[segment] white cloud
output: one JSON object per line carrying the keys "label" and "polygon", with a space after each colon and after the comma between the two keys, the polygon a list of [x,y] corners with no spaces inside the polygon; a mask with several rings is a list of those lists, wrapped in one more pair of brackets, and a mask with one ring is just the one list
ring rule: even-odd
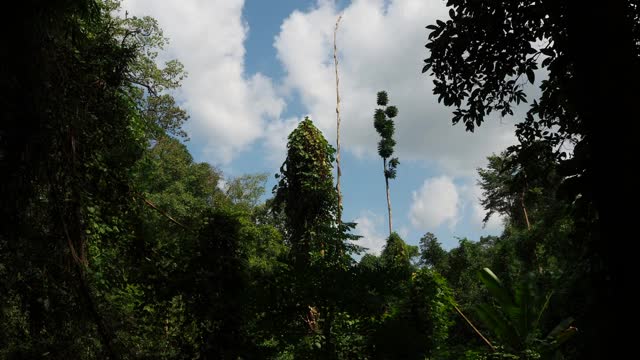
{"label": "white cloud", "polygon": [[[488,154],[499,151],[515,142],[512,119],[489,119],[473,134],[465,132],[462,125],[451,126],[451,110],[439,104],[432,93],[432,80],[419,73],[427,53],[424,46],[428,32],[425,26],[447,16],[444,2],[433,0],[355,0],[346,7],[338,34],[338,43],[340,59],[341,127],[342,146],[356,155],[364,156],[375,155],[377,139],[372,123],[376,92],[387,89],[392,104],[398,105],[399,110],[396,125],[397,152],[402,160],[416,159],[440,167],[443,172],[456,176],[472,176]],[[335,77],[333,63],[333,31],[337,14],[333,1],[320,0],[315,7],[305,12],[295,11],[283,23],[274,44],[287,75],[283,86],[290,91],[297,91],[318,127],[326,134],[335,134]]]}
{"label": "white cloud", "polygon": [[295,118],[289,118],[285,120],[272,122],[268,124],[265,130],[265,138],[264,145],[266,149],[265,154],[266,158],[274,165],[280,165],[286,157],[286,147],[288,140],[288,135],[297,127],[299,120]]}
{"label": "white cloud", "polygon": [[353,221],[358,224],[354,232],[354,233],[363,237],[356,241],[355,244],[362,246],[368,249],[366,252],[374,255],[380,255],[386,243],[386,236],[380,232],[380,227],[384,226],[386,220],[381,216],[377,215],[370,211],[362,212],[360,216]]}
{"label": "white cloud", "polygon": [[[189,75],[178,95],[192,118],[185,126],[194,142],[203,145],[203,154],[207,160],[225,166],[239,153],[261,140],[268,150],[280,152],[284,149],[280,131],[292,130],[292,119],[280,119],[286,104],[281,94],[298,92],[303,105],[324,134],[335,134],[335,83],[332,53],[333,30],[337,14],[334,1],[322,0],[306,12],[295,11],[282,23],[280,33],[273,43],[287,75],[281,84],[262,74],[247,74],[244,64],[245,42],[250,26],[241,19],[244,0],[179,1],[125,0],[124,7],[133,15],[150,15],[157,19],[170,41],[163,58],[177,58],[184,63]],[[442,1],[408,0],[354,0],[344,10],[344,15],[338,35],[340,58],[342,133],[342,147],[359,156],[375,155],[377,139],[371,119],[375,105],[375,93],[380,90],[388,90],[392,103],[399,107],[400,114],[396,122],[397,154],[404,160],[413,159],[440,166],[442,171],[454,176],[471,175],[487,154],[500,150],[514,142],[512,122],[506,119],[502,125],[498,119],[489,120],[473,134],[466,133],[461,126],[450,126],[450,110],[436,103],[430,79],[420,73],[422,61],[427,55],[424,45],[427,33],[425,26],[438,18],[446,17],[446,9]]]}
{"label": "white cloud", "polygon": [[398,230],[397,228],[397,232],[400,237],[406,241],[408,237],[409,233],[409,228],[406,226],[401,226]]}
{"label": "white cloud", "polygon": [[409,214],[410,221],[415,228],[425,231],[430,231],[444,223],[448,223],[450,227],[454,227],[458,220],[459,209],[460,205],[460,197],[457,189],[451,178],[446,176],[442,176],[426,179],[422,186],[418,191],[414,191],[412,195],[412,203]]}
{"label": "white cloud", "polygon": [[194,141],[205,144],[203,152],[207,159],[215,163],[228,164],[236,154],[265,136],[265,128],[281,126],[279,117],[285,106],[284,100],[277,95],[271,79],[259,73],[251,75],[245,74],[244,59],[245,53],[244,42],[250,27],[242,19],[243,0],[212,0],[208,1],[186,0],[168,0],[160,2],[152,0],[125,0],[123,5],[132,15],[141,16],[149,15],[157,19],[170,43],[162,57],[180,59],[189,75],[184,82],[179,94],[192,118],[185,127]]}

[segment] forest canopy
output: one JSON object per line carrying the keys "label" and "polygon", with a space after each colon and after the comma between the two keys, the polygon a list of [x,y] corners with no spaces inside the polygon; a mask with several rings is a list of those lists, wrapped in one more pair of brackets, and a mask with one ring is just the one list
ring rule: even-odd
{"label": "forest canopy", "polygon": [[[0,359],[567,359],[608,358],[625,349],[612,338],[623,338],[620,312],[629,309],[620,285],[628,279],[629,254],[611,243],[631,217],[610,198],[624,195],[622,183],[599,178],[624,176],[611,159],[624,159],[627,141],[617,150],[605,142],[618,131],[603,120],[636,119],[640,63],[640,9],[635,1],[620,1],[596,13],[571,1],[448,1],[449,17],[427,25],[427,55],[422,70],[434,79],[433,95],[452,111],[451,120],[474,132],[491,113],[513,114],[513,106],[528,101],[520,78],[534,84],[536,70],[545,69],[548,77],[539,82],[540,93],[516,127],[517,144],[487,157],[487,166],[477,170],[485,223],[496,213],[505,221],[501,235],[458,239],[457,246],[447,250],[431,231],[412,244],[392,227],[389,179],[395,179],[399,159],[394,156],[396,106],[391,105],[386,91],[378,91],[372,124],[380,137],[377,150],[383,161],[390,231],[380,255],[365,252],[356,222],[343,221],[341,196],[334,184],[335,148],[310,117],[302,118],[287,138],[287,148],[271,194],[264,191],[269,175],[255,172],[231,178],[209,163],[196,161],[186,146],[188,113],[174,96],[188,72],[177,58],[160,63],[158,54],[168,42],[155,18],[119,14],[118,0],[62,0],[18,5],[19,19],[2,24],[9,50],[1,53],[0,77],[5,88],[0,114]],[[598,42],[606,56],[592,56],[590,43]],[[572,154],[562,150],[564,142],[574,145]]]}

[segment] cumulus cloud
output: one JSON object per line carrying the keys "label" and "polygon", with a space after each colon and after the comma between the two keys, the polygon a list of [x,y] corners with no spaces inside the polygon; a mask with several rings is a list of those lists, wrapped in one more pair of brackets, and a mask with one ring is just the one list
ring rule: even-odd
{"label": "cumulus cloud", "polygon": [[[194,0],[168,0],[161,2],[150,0],[125,0],[122,6],[135,16],[150,15],[157,19],[170,41],[164,58],[177,58],[184,63],[189,75],[179,93],[180,100],[191,116],[186,128],[194,142],[200,145],[205,159],[225,166],[240,152],[261,141],[267,150],[281,153],[284,148],[281,131],[292,130],[293,119],[280,119],[287,103],[284,94],[297,93],[304,107],[324,134],[335,134],[335,83],[332,53],[333,31],[337,14],[334,1],[320,0],[308,10],[292,12],[283,22],[274,42],[278,57],[286,73],[285,79],[276,81],[263,74],[247,74],[244,64],[245,50],[244,43],[250,30],[248,24],[241,19],[244,0],[213,0],[206,2]],[[396,121],[397,152],[402,159],[422,161],[426,164],[439,166],[443,172],[455,176],[471,176],[486,154],[501,150],[514,142],[512,120],[491,119],[473,134],[466,133],[462,127],[450,125],[451,110],[438,104],[432,93],[432,80],[419,73],[426,54],[425,44],[427,32],[424,26],[448,15],[442,1],[406,0],[354,0],[343,10],[344,16],[338,33],[341,83],[342,144],[344,149],[360,156],[375,156],[377,137],[372,125],[376,91],[388,90],[392,104],[399,106],[400,114]],[[302,118],[302,114],[295,114],[296,119]]]}
{"label": "cumulus cloud", "polygon": [[383,227],[385,220],[384,218],[370,211],[362,212],[360,216],[353,221],[357,223],[357,226],[354,233],[361,236],[363,237],[354,243],[367,248],[366,252],[377,256],[381,254],[382,250],[386,243],[386,236],[379,229]]}
{"label": "cumulus cloud", "polygon": [[264,145],[266,149],[265,154],[268,161],[275,165],[278,165],[282,163],[286,157],[286,147],[288,140],[288,136],[297,126],[300,121],[296,118],[289,118],[282,121],[275,121],[268,124],[265,130],[265,136]]}
{"label": "cumulus cloud", "polygon": [[189,75],[185,80],[179,94],[184,106],[192,116],[186,127],[193,141],[204,144],[203,153],[209,161],[227,165],[238,152],[244,150],[256,141],[265,137],[265,129],[283,126],[280,117],[286,102],[276,93],[276,87],[270,78],[259,73],[251,75],[245,74],[244,59],[245,53],[244,42],[250,27],[242,19],[243,0],[212,0],[203,2],[195,0],[168,0],[160,2],[149,0],[125,0],[122,6],[134,16],[148,15],[157,19],[170,43],[163,57],[180,59]]}
{"label": "cumulus cloud", "polygon": [[448,223],[452,228],[457,223],[459,215],[460,199],[458,190],[450,177],[446,176],[442,176],[426,179],[422,186],[419,190],[412,193],[412,204],[409,213],[409,217],[412,225],[416,228],[425,231],[430,231],[444,223]]}
{"label": "cumulus cloud", "polygon": [[[428,32],[425,26],[447,16],[447,11],[442,1],[408,0],[354,0],[344,10],[338,36],[342,126],[341,130],[342,144],[345,149],[359,156],[375,156],[377,137],[372,125],[372,120],[377,90],[387,90],[392,104],[399,106],[399,115],[396,119],[397,152],[402,159],[411,159],[438,166],[442,172],[455,176],[472,176],[487,154],[499,151],[515,142],[512,120],[495,118],[488,121],[473,134],[465,132],[463,126],[451,126],[451,110],[439,104],[432,94],[432,80],[419,72],[427,53],[424,46]],[[333,134],[335,130],[335,78],[333,63],[333,31],[337,14],[334,2],[321,0],[308,11],[294,11],[283,23],[274,44],[279,58],[287,74],[282,87],[297,92],[316,123],[325,134]]]}

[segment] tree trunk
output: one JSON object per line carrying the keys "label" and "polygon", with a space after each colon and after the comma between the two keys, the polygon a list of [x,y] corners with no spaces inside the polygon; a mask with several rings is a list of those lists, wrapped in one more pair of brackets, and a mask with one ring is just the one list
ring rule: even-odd
{"label": "tree trunk", "polygon": [[334,59],[335,67],[336,89],[336,108],[337,126],[336,130],[337,134],[336,139],[336,157],[337,179],[337,185],[336,185],[338,200],[338,222],[341,222],[342,204],[342,199],[340,181],[341,177],[340,156],[340,116],[339,107],[340,103],[339,88],[338,65],[337,53],[336,36],[338,28],[342,15],[340,15],[337,20],[334,31]]}
{"label": "tree trunk", "polygon": [[524,197],[525,193],[523,190],[521,193],[521,205],[525,221],[527,226],[527,230],[531,230],[531,227],[526,208],[524,201]]}
{"label": "tree trunk", "polygon": [[391,235],[392,231],[392,213],[390,196],[389,187],[389,179],[386,172],[387,168],[387,160],[385,157],[383,160],[384,168],[385,172],[384,173],[385,177],[386,189],[386,194],[388,209],[389,229],[389,235]]}
{"label": "tree trunk", "polygon": [[[521,205],[525,221],[527,226],[527,230],[531,232],[531,226],[528,215],[524,200],[525,195],[525,191],[524,189],[521,193],[520,202],[521,200]],[[541,267],[541,262],[536,252],[536,248],[535,244],[533,245],[532,254],[533,258],[539,274],[542,274],[543,270],[542,265]]]}

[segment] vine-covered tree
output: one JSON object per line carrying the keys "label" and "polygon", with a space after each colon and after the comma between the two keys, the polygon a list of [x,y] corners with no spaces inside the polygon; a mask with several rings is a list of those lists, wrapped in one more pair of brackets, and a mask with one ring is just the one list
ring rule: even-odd
{"label": "vine-covered tree", "polygon": [[[337,192],[333,184],[332,166],[334,150],[307,116],[289,136],[287,156],[277,176],[280,180],[274,188],[275,197],[273,203],[275,210],[284,212],[286,226],[288,230],[287,239],[291,247],[290,256],[294,266],[298,306],[304,304],[302,309],[306,314],[305,322],[313,335],[325,339],[316,341],[323,346],[320,357],[333,356],[335,345],[331,331],[337,300],[342,294],[336,285],[353,262],[350,254],[359,248],[346,240],[358,239],[348,231],[354,227],[354,223],[344,223],[338,220],[338,211]],[[322,326],[318,325],[322,318]]]}
{"label": "vine-covered tree", "polygon": [[274,206],[283,210],[286,215],[286,221],[290,234],[291,254],[295,263],[301,265],[308,265],[311,260],[311,255],[329,252],[333,254],[337,251],[335,244],[326,243],[327,229],[334,226],[337,213],[337,195],[333,185],[332,166],[334,150],[307,116],[289,136],[287,157],[280,169],[279,181],[274,190],[275,197]]}
{"label": "vine-covered tree", "polygon": [[378,152],[383,160],[384,175],[386,188],[386,195],[388,210],[389,234],[392,235],[392,212],[389,185],[389,179],[396,179],[397,167],[400,163],[397,157],[390,158],[393,154],[396,143],[393,137],[395,131],[395,127],[393,119],[397,116],[398,110],[396,106],[387,105],[389,101],[387,93],[384,91],[377,92],[377,105],[385,108],[377,108],[374,115],[374,127],[382,139],[378,142]]}

